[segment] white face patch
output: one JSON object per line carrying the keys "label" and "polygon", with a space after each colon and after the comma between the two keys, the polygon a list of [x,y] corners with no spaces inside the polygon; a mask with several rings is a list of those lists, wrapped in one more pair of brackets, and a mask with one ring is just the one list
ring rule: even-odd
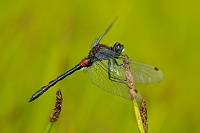
{"label": "white face patch", "polygon": [[125,50],[125,47],[122,51],[122,54]]}

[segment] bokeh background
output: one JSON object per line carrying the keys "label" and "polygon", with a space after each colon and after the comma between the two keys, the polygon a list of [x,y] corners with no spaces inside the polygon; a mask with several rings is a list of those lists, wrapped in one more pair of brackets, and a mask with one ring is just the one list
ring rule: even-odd
{"label": "bokeh background", "polygon": [[81,71],[77,72],[63,80],[57,84],[32,103],[28,103],[29,98],[46,83],[73,67],[82,59],[87,56],[92,42],[99,37],[116,16],[119,17],[111,29],[102,40],[101,43],[109,45],[118,41],[125,45],[126,49],[125,53],[133,60],[157,66],[163,71],[164,77],[163,83],[146,85],[136,84],[138,90],[147,102],[149,131],[153,133],[160,133],[179,132],[183,133],[192,132],[200,132],[200,89],[199,85],[200,63],[200,7],[200,1],[196,0],[165,0],[161,1],[157,0],[113,0],[89,1],[52,0],[34,1],[22,0],[18,1],[10,0],[5,1],[0,1],[0,104],[0,133],[37,133],[44,132],[48,123],[51,112],[54,105],[56,90],[60,88],[64,97],[62,111],[60,117],[53,127],[52,132],[63,133],[127,133],[138,132],[138,130],[133,108],[132,102],[122,98],[103,91],[91,83],[90,79]]}

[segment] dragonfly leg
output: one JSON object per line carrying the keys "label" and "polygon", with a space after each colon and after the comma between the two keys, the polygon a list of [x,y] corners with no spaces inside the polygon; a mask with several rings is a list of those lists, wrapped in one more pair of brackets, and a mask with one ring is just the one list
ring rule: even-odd
{"label": "dragonfly leg", "polygon": [[[114,71],[119,74],[121,73],[119,73],[122,68],[124,65],[124,63],[120,64],[117,64],[119,63],[115,60],[117,59],[112,59],[113,61],[113,66],[114,64],[113,68],[114,66]],[[117,66],[121,66],[117,69],[116,68],[116,64]],[[126,81],[125,79],[124,81]]]}
{"label": "dragonfly leg", "polygon": [[[119,83],[125,83],[124,80],[121,79],[116,77],[111,76],[111,68],[110,70],[111,66],[111,60],[109,58],[108,63],[108,78],[112,81]],[[115,65],[113,64],[114,65],[114,69],[116,69]],[[116,73],[116,72],[115,71],[115,73]]]}

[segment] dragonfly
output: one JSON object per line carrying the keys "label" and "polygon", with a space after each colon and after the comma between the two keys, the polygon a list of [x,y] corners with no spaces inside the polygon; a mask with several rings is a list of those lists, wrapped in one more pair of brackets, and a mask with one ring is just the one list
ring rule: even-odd
{"label": "dragonfly", "polygon": [[[104,90],[115,95],[123,97],[126,99],[131,100],[130,95],[128,91],[127,86],[125,75],[125,73],[123,69],[123,53],[125,49],[123,45],[121,43],[117,42],[112,46],[108,46],[103,44],[100,44],[100,42],[103,37],[109,30],[113,24],[115,20],[108,26],[108,27],[101,35],[101,36],[92,43],[90,52],[89,53],[87,57],[83,59],[74,67],[63,74],[59,76],[45,85],[35,93],[32,96],[29,101],[30,102],[31,102],[40,96],[59,81],[70,75],[75,72],[83,69],[84,73],[89,77],[93,84],[94,84],[103,90]],[[162,73],[157,67],[131,60],[129,60],[129,62],[132,74],[135,82],[138,83],[142,83],[144,84],[156,82],[161,82],[163,79],[163,75]]]}

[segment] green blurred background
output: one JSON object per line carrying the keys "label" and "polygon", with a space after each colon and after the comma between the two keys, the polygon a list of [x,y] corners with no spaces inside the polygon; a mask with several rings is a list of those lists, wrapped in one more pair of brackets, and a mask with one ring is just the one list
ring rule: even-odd
{"label": "green blurred background", "polygon": [[200,45],[200,1],[196,0],[165,0],[161,1],[157,0],[137,0],[133,1],[129,0],[95,1],[72,1],[66,0],[36,1],[22,0],[18,1],[10,0],[0,2],[0,100],[1,104],[0,115],[0,133],[36,133],[43,132],[46,128],[55,100],[56,89],[61,88],[63,96],[63,107],[60,117],[53,127],[52,132],[67,133],[127,133],[138,132],[137,124],[135,119],[132,102],[122,98],[103,91],[91,83],[90,79],[81,71],[77,72],[58,83],[34,102],[28,103],[29,98],[46,83],[73,67],[82,59],[87,56],[92,42],[103,32],[116,16],[119,17],[111,29],[102,40],[101,43],[109,45],[118,41],[125,45],[126,49],[125,53],[133,60],[157,66],[163,71],[164,79],[162,83],[146,85],[136,84],[138,90],[147,101],[149,132],[156,133],[160,133],[179,132],[183,133],[190,132],[200,132],[200,108],[199,104],[200,100],[199,78],[200,70]]}

